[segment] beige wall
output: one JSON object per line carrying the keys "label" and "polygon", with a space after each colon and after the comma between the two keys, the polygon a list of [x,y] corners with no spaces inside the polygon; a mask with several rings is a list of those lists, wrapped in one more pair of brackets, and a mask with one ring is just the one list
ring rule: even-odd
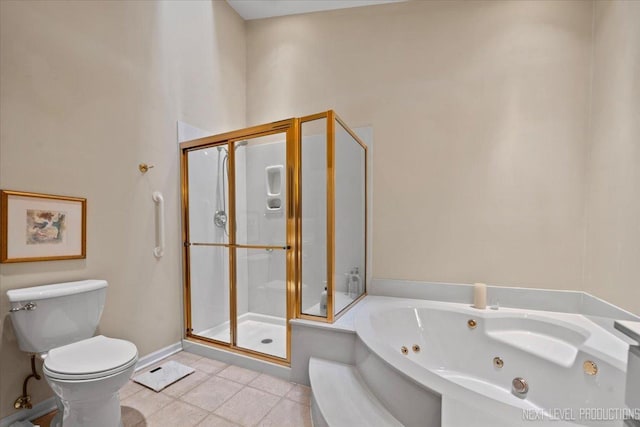
{"label": "beige wall", "polygon": [[[0,6],[0,71],[1,79],[0,188],[7,189],[80,196],[88,198],[87,260],[26,263],[0,266],[0,418],[13,412],[13,402],[21,393],[22,380],[29,372],[28,357],[19,351],[7,313],[9,307],[5,294],[8,289],[68,280],[100,277],[109,281],[106,307],[100,325],[101,334],[133,340],[142,356],[176,342],[181,338],[182,318],[179,188],[179,153],[176,141],[176,120],[182,120],[217,133],[245,126],[245,33],[243,20],[223,1],[168,2],[23,2],[1,1]],[[163,192],[166,198],[167,250],[162,260],[154,259],[154,206],[150,196],[155,189]],[[34,404],[50,394],[44,380],[29,384]],[[143,176],[136,170],[139,162],[155,163],[155,168]]]}
{"label": "beige wall", "polygon": [[[639,48],[638,3],[546,2],[414,2],[244,22],[223,2],[1,2],[0,7],[0,188],[88,197],[88,259],[0,266],[0,314],[7,313],[6,289],[92,277],[107,279],[111,285],[99,332],[135,341],[142,356],[181,339],[181,262],[179,248],[179,170],[175,120],[182,120],[216,132],[272,120],[334,108],[353,126],[372,125],[375,133],[374,276],[454,282],[486,281],[491,283],[566,289],[585,289],[638,313],[639,206]],[[9,415],[28,369],[27,357],[19,351],[6,314],[0,315],[0,415]],[[153,259],[153,206],[150,193],[158,189],[166,195],[168,251],[160,261]],[[43,380],[29,386],[36,403],[49,394]],[[142,160],[157,166],[143,176],[136,167]]]}
{"label": "beige wall", "polygon": [[549,288],[581,289],[584,249],[585,162],[588,133],[592,20],[593,3],[569,1],[457,2],[414,1],[405,3],[252,21],[247,22],[247,123],[253,124],[335,108],[351,126],[372,125],[374,130],[374,208],[373,217],[374,277],[455,282],[485,282]]}
{"label": "beige wall", "polygon": [[640,24],[640,1],[595,2],[592,125],[592,142],[589,152],[587,183],[588,187],[587,216],[587,253],[585,267],[585,289],[636,313],[640,313]]}

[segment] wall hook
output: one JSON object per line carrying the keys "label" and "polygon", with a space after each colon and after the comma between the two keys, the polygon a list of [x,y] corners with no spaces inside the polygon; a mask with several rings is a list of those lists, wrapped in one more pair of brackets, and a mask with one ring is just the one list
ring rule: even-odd
{"label": "wall hook", "polygon": [[148,172],[149,169],[154,168],[154,165],[144,163],[140,163],[138,167],[141,173],[145,173]]}

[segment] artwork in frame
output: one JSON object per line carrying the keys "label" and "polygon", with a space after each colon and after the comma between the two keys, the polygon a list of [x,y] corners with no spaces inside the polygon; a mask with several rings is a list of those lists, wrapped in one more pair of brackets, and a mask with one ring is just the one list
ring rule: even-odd
{"label": "artwork in frame", "polygon": [[86,258],[86,198],[80,198],[4,190],[0,190],[0,263],[7,263],[54,260],[77,259]]}

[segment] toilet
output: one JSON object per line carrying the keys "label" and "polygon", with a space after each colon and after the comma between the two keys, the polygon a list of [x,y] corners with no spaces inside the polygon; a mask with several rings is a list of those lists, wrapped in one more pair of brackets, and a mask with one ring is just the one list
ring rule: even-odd
{"label": "toilet", "polygon": [[11,290],[6,293],[11,305],[10,314],[20,348],[24,352],[35,354],[44,360],[43,368],[44,376],[55,394],[58,411],[50,426],[63,427],[87,426],[96,427],[122,427],[119,397],[119,390],[127,383],[134,371],[138,358],[137,347],[131,342],[99,335],[94,337],[105,303],[108,283],[104,280],[86,280]]}

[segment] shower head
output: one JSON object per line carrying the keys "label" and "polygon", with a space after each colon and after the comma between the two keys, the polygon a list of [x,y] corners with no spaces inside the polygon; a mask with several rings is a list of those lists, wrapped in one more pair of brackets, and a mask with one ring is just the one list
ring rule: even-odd
{"label": "shower head", "polygon": [[[234,148],[236,151],[239,147],[243,147],[248,145],[248,141],[246,140],[242,140],[244,141],[237,141]],[[219,153],[220,152],[224,150],[226,154],[227,153],[227,149],[226,145],[220,145],[216,147]]]}

